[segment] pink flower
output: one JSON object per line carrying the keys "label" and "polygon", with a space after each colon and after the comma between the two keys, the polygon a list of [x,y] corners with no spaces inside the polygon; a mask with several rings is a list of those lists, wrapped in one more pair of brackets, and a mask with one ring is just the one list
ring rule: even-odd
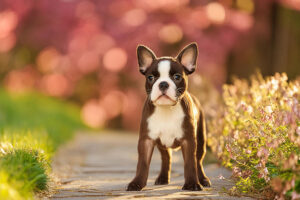
{"label": "pink flower", "polygon": [[231,149],[229,145],[227,143],[226,146],[225,146],[227,151],[230,152],[231,152]]}
{"label": "pink flower", "polygon": [[292,194],[292,200],[300,199],[300,194],[299,194],[295,191],[293,191]]}
{"label": "pink flower", "polygon": [[269,150],[262,147],[262,148],[259,149],[257,153],[257,156],[260,157],[268,157],[269,155]]}
{"label": "pink flower", "polygon": [[233,173],[236,174],[240,172],[240,169],[238,167],[234,167],[233,169]]}
{"label": "pink flower", "polygon": [[253,111],[252,105],[251,107],[250,104],[247,108],[247,112],[250,113],[254,112]]}
{"label": "pink flower", "polygon": [[218,176],[218,179],[223,180],[226,178],[221,174]]}
{"label": "pink flower", "polygon": [[257,169],[262,167],[262,164],[260,163],[255,166],[256,170]]}
{"label": "pink flower", "polygon": [[273,112],[272,107],[270,106],[266,106],[265,109],[266,112],[270,114]]}
{"label": "pink flower", "polygon": [[234,132],[234,139],[238,140],[239,138],[239,131],[237,130],[235,131]]}
{"label": "pink flower", "polygon": [[264,169],[264,173],[267,174],[268,174],[268,170],[266,166]]}

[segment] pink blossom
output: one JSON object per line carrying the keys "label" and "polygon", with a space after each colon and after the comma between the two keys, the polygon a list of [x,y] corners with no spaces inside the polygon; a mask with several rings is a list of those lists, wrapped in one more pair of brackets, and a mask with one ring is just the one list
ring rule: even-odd
{"label": "pink blossom", "polygon": [[223,180],[226,178],[224,176],[220,174],[218,177],[218,179]]}
{"label": "pink blossom", "polygon": [[264,169],[264,173],[267,174],[268,174],[268,170],[266,166]]}
{"label": "pink blossom", "polygon": [[234,139],[237,139],[235,140],[239,139],[239,131],[237,130],[235,131],[234,132]]}
{"label": "pink blossom", "polygon": [[299,194],[295,191],[293,191],[292,194],[292,200],[295,200],[300,199],[300,194]]}
{"label": "pink blossom", "polygon": [[229,144],[226,144],[226,150],[229,152],[231,152],[231,148],[230,148]]}
{"label": "pink blossom", "polygon": [[255,168],[257,168],[257,169],[262,167],[262,164],[260,163],[256,165]]}

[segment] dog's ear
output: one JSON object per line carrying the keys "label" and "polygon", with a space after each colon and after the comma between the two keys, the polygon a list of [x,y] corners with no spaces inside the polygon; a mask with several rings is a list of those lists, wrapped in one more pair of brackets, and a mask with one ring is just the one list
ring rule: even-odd
{"label": "dog's ear", "polygon": [[137,50],[137,55],[139,67],[139,71],[144,75],[148,67],[150,67],[152,63],[156,58],[156,56],[153,51],[149,48],[143,45],[138,45]]}
{"label": "dog's ear", "polygon": [[193,73],[194,72],[196,68],[197,62],[198,50],[196,42],[192,43],[183,48],[176,58],[184,67],[186,73],[189,74]]}

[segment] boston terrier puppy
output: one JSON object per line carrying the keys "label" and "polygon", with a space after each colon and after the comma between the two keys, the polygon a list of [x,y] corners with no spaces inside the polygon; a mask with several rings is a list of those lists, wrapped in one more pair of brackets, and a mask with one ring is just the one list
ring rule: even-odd
{"label": "boston terrier puppy", "polygon": [[188,85],[188,76],[195,71],[198,52],[197,43],[191,43],[180,52],[177,57],[158,57],[147,47],[140,44],[137,48],[137,53],[139,68],[140,72],[145,76],[146,80],[145,86],[147,94],[147,98],[144,105],[139,135],[138,148],[138,159],[136,175],[134,179],[128,184],[127,191],[139,191],[146,186],[149,171],[149,167],[154,147],[157,146],[161,154],[162,162],[161,171],[155,182],[156,185],[168,184],[170,180],[172,149],[181,147],[184,161],[184,172],[185,182],[182,188],[184,190],[190,190],[197,191],[202,190],[202,186],[207,187],[211,186],[210,180],[205,174],[203,168],[202,163],[206,150],[206,135],[205,120],[203,111],[198,100],[187,91]]}

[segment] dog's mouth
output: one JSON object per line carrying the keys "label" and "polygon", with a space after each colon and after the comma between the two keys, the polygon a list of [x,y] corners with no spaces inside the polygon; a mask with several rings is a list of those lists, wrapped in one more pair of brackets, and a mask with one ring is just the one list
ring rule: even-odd
{"label": "dog's mouth", "polygon": [[157,100],[163,98],[170,99],[168,100],[175,101],[168,96],[169,95],[164,94],[160,95],[157,99]]}
{"label": "dog's mouth", "polygon": [[163,94],[159,96],[154,102],[154,103],[158,103],[160,101],[168,101],[169,102],[168,105],[171,101],[171,104],[176,104],[176,101],[172,99],[172,98],[165,94]]}

